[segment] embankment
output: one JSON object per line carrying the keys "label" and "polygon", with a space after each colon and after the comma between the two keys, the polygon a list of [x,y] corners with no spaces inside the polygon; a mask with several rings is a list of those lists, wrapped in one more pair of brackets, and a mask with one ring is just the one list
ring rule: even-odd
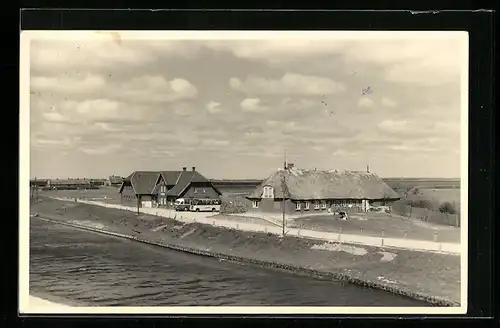
{"label": "embankment", "polygon": [[456,256],[403,250],[386,250],[374,247],[345,245],[293,237],[281,237],[269,234],[245,232],[197,223],[184,223],[171,219],[147,215],[138,215],[132,212],[52,199],[45,199],[31,206],[31,213],[38,213],[40,217],[100,232],[110,232],[125,237],[199,255],[209,256],[231,261],[240,261],[290,271],[301,274],[328,278],[380,289],[425,301],[438,306],[459,306],[460,292],[460,258]]}

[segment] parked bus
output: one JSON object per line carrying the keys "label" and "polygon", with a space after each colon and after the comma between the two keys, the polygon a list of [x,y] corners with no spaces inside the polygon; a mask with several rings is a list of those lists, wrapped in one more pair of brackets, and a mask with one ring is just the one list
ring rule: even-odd
{"label": "parked bus", "polygon": [[189,199],[179,198],[175,200],[174,207],[175,211],[189,211],[191,203]]}
{"label": "parked bus", "polygon": [[191,202],[190,211],[201,212],[205,211],[220,212],[221,201],[218,199],[193,199]]}

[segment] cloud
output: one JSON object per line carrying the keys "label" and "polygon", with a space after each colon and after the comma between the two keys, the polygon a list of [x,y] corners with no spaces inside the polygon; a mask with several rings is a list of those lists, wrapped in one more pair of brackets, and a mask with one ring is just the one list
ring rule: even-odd
{"label": "cloud", "polygon": [[369,108],[373,106],[374,105],[374,101],[371,98],[367,97],[361,97],[358,102],[358,106],[364,108]]}
{"label": "cloud", "polygon": [[61,113],[55,112],[47,112],[49,113],[44,113],[42,114],[45,120],[51,122],[66,122],[67,120]]}
{"label": "cloud", "polygon": [[80,146],[78,149],[82,152],[89,155],[99,155],[112,153],[117,151],[123,148],[122,145],[118,144],[107,144],[109,145],[104,145],[84,146]]}
{"label": "cloud", "polygon": [[243,111],[250,112],[263,112],[268,110],[269,109],[267,106],[263,106],[260,99],[258,98],[245,98],[245,99],[241,101],[240,106],[241,107]]}
{"label": "cloud", "polygon": [[198,92],[197,88],[188,81],[184,79],[175,78],[169,81],[164,78],[166,77],[155,75],[157,76],[143,76],[132,79],[120,85],[120,87],[116,89],[115,94],[116,98],[137,102],[170,102],[194,98]]}
{"label": "cloud", "polygon": [[79,73],[78,76],[69,77],[69,76],[48,77],[40,76],[35,76],[31,77],[30,86],[31,92],[39,93],[76,94],[74,93],[83,94],[87,94],[100,91],[106,86],[105,80],[102,76],[89,74],[82,76]]}
{"label": "cloud", "polygon": [[332,80],[328,78],[316,76],[311,76],[292,73],[286,73],[279,79],[273,79],[254,76],[250,76],[244,81],[234,77],[230,79],[229,84],[232,89],[248,94],[257,95],[271,95],[275,94],[280,95],[285,95],[289,94],[296,95],[313,95],[334,94],[341,93],[346,91],[344,84]]}
{"label": "cloud", "polygon": [[397,103],[393,100],[390,98],[386,97],[382,97],[381,102],[382,105],[386,107],[393,107],[397,106]]}
{"label": "cloud", "polygon": [[207,103],[206,107],[209,113],[216,114],[216,113],[220,113],[222,110],[220,107],[221,103],[213,101],[209,101],[211,102]]}
{"label": "cloud", "polygon": [[330,58],[337,54],[343,62],[344,66],[352,67],[360,63],[377,65],[384,68],[385,77],[388,81],[431,86],[453,82],[459,76],[463,62],[461,40],[458,33],[452,33],[438,37],[427,35],[423,35],[419,37],[402,36],[393,38],[379,38],[370,36],[353,39],[342,38],[322,39],[316,39],[312,36],[303,39],[291,40],[254,40],[205,42],[205,46],[215,49],[221,49],[232,52],[236,57],[261,61],[281,67],[292,65],[306,58]]}
{"label": "cloud", "polygon": [[138,67],[156,62],[160,56],[165,57],[192,57],[200,46],[194,43],[178,40],[123,40],[116,42],[107,36],[96,34],[92,40],[86,39],[78,39],[77,35],[74,40],[35,40],[31,42],[31,68],[37,71],[52,72],[61,72],[71,70],[106,70],[127,67]]}

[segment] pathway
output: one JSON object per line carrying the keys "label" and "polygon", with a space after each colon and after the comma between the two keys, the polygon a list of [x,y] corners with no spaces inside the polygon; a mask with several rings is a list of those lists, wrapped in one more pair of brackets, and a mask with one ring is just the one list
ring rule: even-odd
{"label": "pathway", "polygon": [[[375,237],[360,235],[318,231],[302,229],[286,228],[286,235],[322,240],[329,242],[341,242],[360,245],[414,250],[421,251],[446,253],[457,255],[461,255],[461,245],[457,243],[449,243],[408,239]],[[245,231],[260,232],[282,235],[282,227],[276,226],[270,226],[261,224],[237,222],[215,218],[213,213],[193,212],[177,212],[171,209],[151,208],[140,208],[141,213],[171,218],[187,223],[191,223],[195,222]],[[78,200],[78,202],[94,205],[136,212],[138,208],[113,204],[108,204],[96,201]],[[59,198],[54,198],[67,201],[73,199]]]}

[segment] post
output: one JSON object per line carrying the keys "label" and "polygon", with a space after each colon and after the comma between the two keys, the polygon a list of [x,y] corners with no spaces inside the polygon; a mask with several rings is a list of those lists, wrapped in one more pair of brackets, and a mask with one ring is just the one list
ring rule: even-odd
{"label": "post", "polygon": [[434,242],[437,242],[437,231],[434,231]]}
{"label": "post", "polygon": [[285,197],[285,185],[286,187],[285,180],[285,176],[283,172],[282,179],[282,235],[285,236]]}
{"label": "post", "polygon": [[137,199],[137,213],[139,216],[140,212],[140,204],[139,195],[136,195]]}
{"label": "post", "polygon": [[384,246],[384,236],[385,232],[383,229],[382,231],[381,246]]}

